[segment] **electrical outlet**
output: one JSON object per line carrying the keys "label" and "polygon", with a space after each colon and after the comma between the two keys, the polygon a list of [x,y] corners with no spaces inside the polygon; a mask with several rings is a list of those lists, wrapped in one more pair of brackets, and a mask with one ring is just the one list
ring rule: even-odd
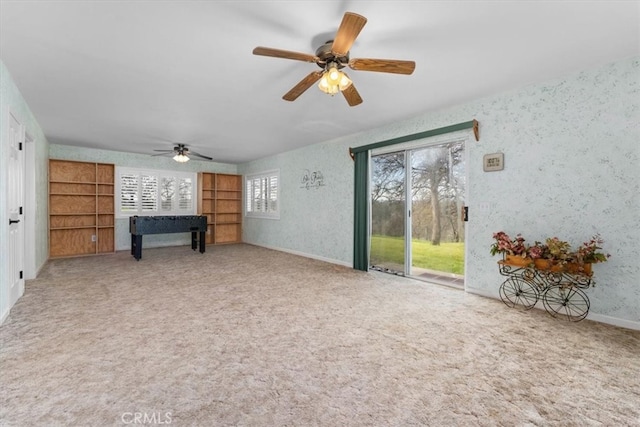
{"label": "electrical outlet", "polygon": [[91,241],[94,242],[98,241],[97,240],[97,236],[96,235],[92,235],[91,237]]}
{"label": "electrical outlet", "polygon": [[489,212],[491,209],[491,203],[489,202],[479,202],[477,208],[479,212]]}

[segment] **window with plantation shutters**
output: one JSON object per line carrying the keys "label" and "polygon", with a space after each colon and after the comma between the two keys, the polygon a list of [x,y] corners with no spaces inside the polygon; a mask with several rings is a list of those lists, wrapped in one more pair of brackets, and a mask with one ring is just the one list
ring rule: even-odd
{"label": "window with plantation shutters", "polygon": [[151,170],[145,170],[130,168],[118,167],[116,171],[117,186],[116,211],[118,217],[127,217],[135,215],[195,215],[194,196],[196,192],[196,174],[189,172],[178,172]]}
{"label": "window with plantation shutters", "polygon": [[247,175],[245,181],[245,215],[249,217],[270,218],[279,219],[279,171],[270,171],[258,174]]}

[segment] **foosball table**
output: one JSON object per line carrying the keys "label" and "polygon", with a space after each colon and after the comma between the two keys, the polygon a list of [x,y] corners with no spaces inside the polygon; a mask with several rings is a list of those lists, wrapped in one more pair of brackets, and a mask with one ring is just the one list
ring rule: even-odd
{"label": "foosball table", "polygon": [[191,232],[191,246],[194,251],[199,245],[199,253],[205,253],[205,234],[207,230],[207,216],[131,216],[129,225],[131,236],[131,253],[134,258],[139,261],[141,257],[142,249],[142,236],[148,234],[162,234]]}

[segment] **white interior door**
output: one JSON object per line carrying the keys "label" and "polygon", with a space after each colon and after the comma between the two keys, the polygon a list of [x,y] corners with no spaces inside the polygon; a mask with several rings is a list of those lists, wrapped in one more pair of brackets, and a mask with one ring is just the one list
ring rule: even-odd
{"label": "white interior door", "polygon": [[9,283],[8,294],[9,308],[24,294],[24,242],[25,236],[23,204],[24,194],[24,168],[25,164],[24,151],[24,128],[11,113],[9,119],[8,139],[9,145],[8,174],[7,179],[8,184],[9,234],[8,275]]}

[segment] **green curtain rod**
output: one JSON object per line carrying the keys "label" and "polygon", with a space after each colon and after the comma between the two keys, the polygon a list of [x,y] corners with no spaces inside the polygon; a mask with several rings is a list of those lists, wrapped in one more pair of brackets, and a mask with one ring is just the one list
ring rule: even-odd
{"label": "green curtain rod", "polygon": [[458,131],[473,128],[474,134],[476,141],[479,141],[479,122],[474,119],[474,120],[426,131],[394,138],[370,144],[348,149],[353,160],[355,153],[366,151],[378,148],[415,140],[434,136]]}

